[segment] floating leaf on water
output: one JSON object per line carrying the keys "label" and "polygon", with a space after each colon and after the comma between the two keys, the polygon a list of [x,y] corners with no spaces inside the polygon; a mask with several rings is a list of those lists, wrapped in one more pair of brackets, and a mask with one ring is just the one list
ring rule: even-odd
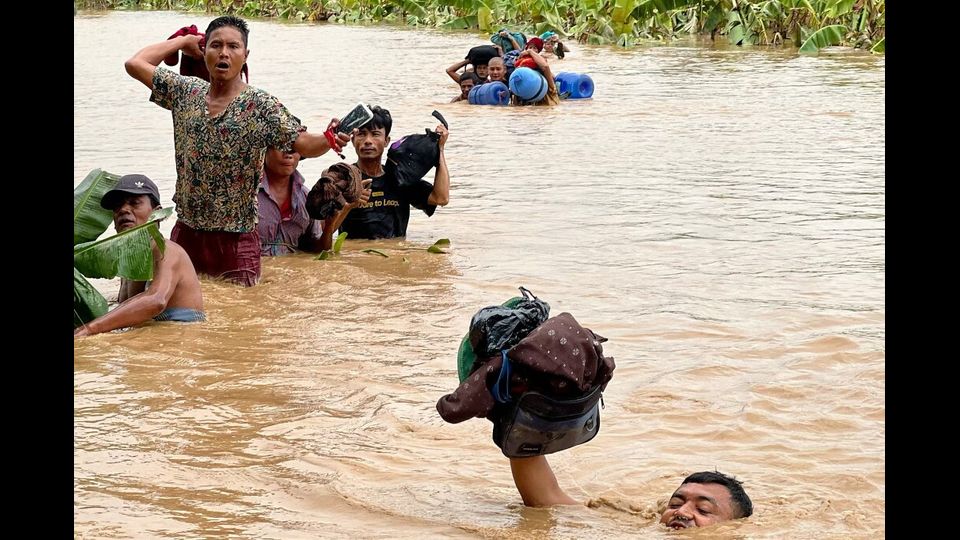
{"label": "floating leaf on water", "polygon": [[370,253],[378,255],[386,258],[388,255],[381,251],[374,249],[367,249],[362,251],[365,253]]}
{"label": "floating leaf on water", "polygon": [[331,252],[327,250],[322,250],[319,255],[314,258],[316,260],[326,260],[330,259],[334,256]]}
{"label": "floating leaf on water", "polygon": [[443,254],[448,253],[436,245],[431,245],[427,250],[428,252],[433,253],[438,253]]}
{"label": "floating leaf on water", "polygon": [[345,239],[347,238],[348,232],[341,232],[334,243],[333,248],[333,252],[339,254]]}

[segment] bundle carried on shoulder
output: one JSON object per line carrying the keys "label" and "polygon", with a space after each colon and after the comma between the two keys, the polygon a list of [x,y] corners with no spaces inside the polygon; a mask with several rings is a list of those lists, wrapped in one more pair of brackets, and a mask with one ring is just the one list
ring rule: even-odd
{"label": "bundle carried on shoulder", "polygon": [[[500,46],[505,54],[506,53],[512,50],[523,50],[527,43],[527,37],[521,32],[509,32],[506,28],[502,28],[496,33],[491,36],[490,41],[496,45]],[[500,35],[502,31],[507,31],[514,39],[520,47],[520,49],[515,49],[511,41],[507,38]]]}

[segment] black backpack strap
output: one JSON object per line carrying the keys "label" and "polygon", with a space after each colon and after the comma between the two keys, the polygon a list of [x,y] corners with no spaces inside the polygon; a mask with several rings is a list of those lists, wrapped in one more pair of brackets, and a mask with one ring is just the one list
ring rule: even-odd
{"label": "black backpack strap", "polygon": [[502,365],[497,380],[490,390],[496,402],[500,404],[508,404],[512,402],[510,394],[510,378],[512,369],[509,358],[507,355],[507,350],[501,350],[502,360]]}

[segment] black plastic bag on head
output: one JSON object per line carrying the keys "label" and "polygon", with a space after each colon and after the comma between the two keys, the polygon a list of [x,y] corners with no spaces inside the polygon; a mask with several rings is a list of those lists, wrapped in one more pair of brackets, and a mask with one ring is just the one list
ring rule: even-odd
{"label": "black plastic bag on head", "polygon": [[493,45],[481,45],[471,48],[465,58],[469,63],[473,65],[475,70],[477,65],[487,65],[490,59],[501,56],[499,52]]}
{"label": "black plastic bag on head", "polygon": [[523,296],[520,300],[509,301],[504,305],[486,307],[478,311],[471,320],[469,334],[469,341],[477,358],[477,362],[481,362],[505,349],[510,349],[549,318],[549,303],[538,299],[526,288],[520,287]]}
{"label": "black plastic bag on head", "polygon": [[[432,130],[426,129],[424,134],[407,135],[392,143],[387,153],[387,163],[385,167],[388,173],[392,172],[400,186],[405,187],[411,186],[423,178],[430,169],[438,166],[440,153],[439,144],[440,135]],[[445,127],[449,127],[442,115],[436,110],[432,113]]]}

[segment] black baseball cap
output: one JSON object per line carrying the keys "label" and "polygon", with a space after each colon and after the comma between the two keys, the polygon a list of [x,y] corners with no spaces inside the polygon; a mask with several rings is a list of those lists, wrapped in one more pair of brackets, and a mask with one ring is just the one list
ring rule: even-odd
{"label": "black baseball cap", "polygon": [[121,177],[117,186],[113,189],[104,194],[100,202],[102,207],[109,210],[113,210],[122,202],[124,198],[130,195],[151,195],[154,205],[159,205],[159,191],[155,183],[146,176],[139,174],[132,174]]}

